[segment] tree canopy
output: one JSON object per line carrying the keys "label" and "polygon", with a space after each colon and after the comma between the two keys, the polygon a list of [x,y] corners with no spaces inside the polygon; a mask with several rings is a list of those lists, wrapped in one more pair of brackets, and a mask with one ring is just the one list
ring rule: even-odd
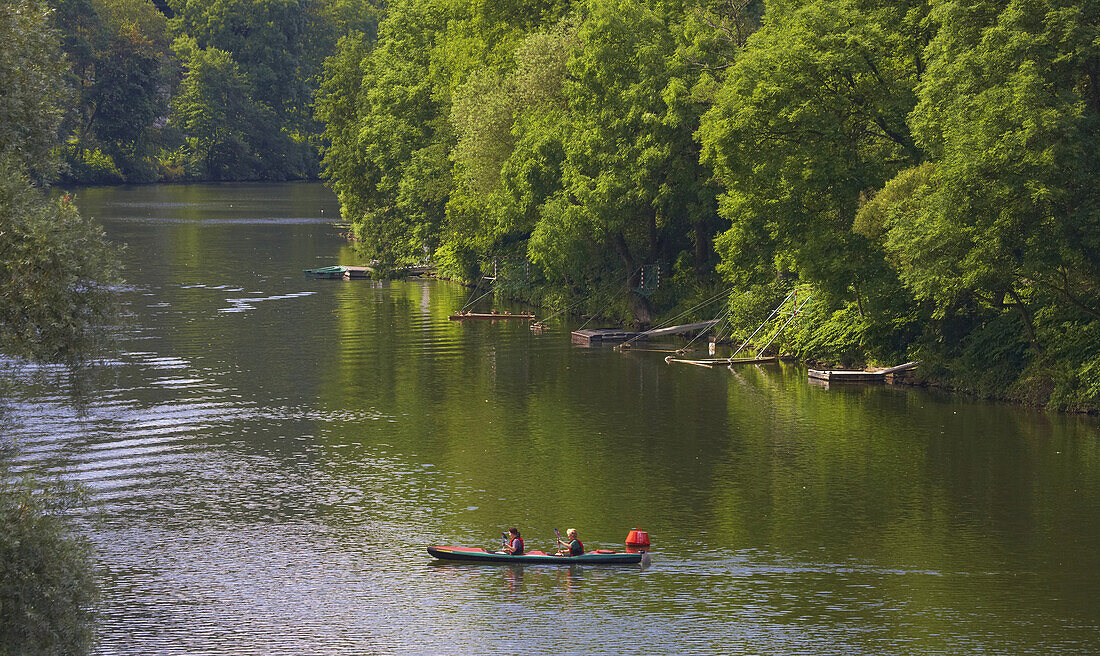
{"label": "tree canopy", "polygon": [[[804,2],[596,0],[487,8],[454,0],[387,5],[376,38],[345,38],[326,66],[318,104],[326,129],[325,169],[365,250],[379,257],[417,259],[429,254],[452,275],[472,280],[508,261],[527,261],[518,294],[544,304],[582,301],[610,283],[620,298],[609,314],[644,323],[728,284],[734,332],[743,334],[793,288],[813,290],[815,302],[782,346],[790,352],[840,362],[923,358],[930,378],[985,393],[1050,399],[1065,406],[1094,407],[1098,399],[1097,174],[1097,2],[1035,0],[1001,3],[954,0],[809,0]],[[663,266],[665,286],[655,291],[641,284],[641,271]]]}

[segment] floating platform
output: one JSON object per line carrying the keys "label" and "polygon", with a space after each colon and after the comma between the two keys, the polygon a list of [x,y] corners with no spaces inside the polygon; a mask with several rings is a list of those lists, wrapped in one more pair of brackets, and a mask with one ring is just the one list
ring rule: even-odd
{"label": "floating platform", "polygon": [[843,382],[884,382],[895,374],[915,368],[920,362],[916,361],[884,369],[862,370],[807,370],[810,380],[822,381],[830,383]]}
{"label": "floating platform", "polygon": [[587,346],[599,343],[619,343],[637,338],[638,333],[636,332],[613,329],[582,329],[571,332],[571,342]]}
{"label": "floating platform", "polygon": [[468,319],[503,320],[514,319],[531,321],[535,320],[535,314],[527,312],[515,314],[509,313],[479,313],[463,312],[450,315],[449,319],[453,321],[460,321]]}
{"label": "floating platform", "polygon": [[672,335],[681,333],[707,329],[718,323],[718,319],[709,321],[638,332],[629,331],[618,329],[582,329],[571,332],[571,342],[586,346],[590,346],[596,343],[616,343],[646,340],[651,338]]}
{"label": "floating platform", "polygon": [[808,372],[809,378],[829,382],[881,382],[885,380],[885,374],[878,372],[854,370],[816,370],[810,369]]}

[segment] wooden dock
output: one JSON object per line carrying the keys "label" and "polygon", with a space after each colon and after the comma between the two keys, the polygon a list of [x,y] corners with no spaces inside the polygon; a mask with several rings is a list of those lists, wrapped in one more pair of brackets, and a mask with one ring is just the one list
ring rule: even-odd
{"label": "wooden dock", "polygon": [[571,342],[586,346],[590,346],[601,343],[618,343],[627,341],[635,338],[639,334],[635,332],[613,329],[582,329],[571,332]]}
{"label": "wooden dock", "polygon": [[716,320],[708,321],[638,332],[629,331],[618,329],[584,329],[573,331],[571,335],[571,342],[587,346],[591,346],[597,343],[617,343],[647,340],[651,338],[671,335],[708,329],[719,322]]}
{"label": "wooden dock", "polygon": [[488,320],[507,320],[514,319],[531,321],[535,320],[535,314],[527,312],[515,314],[509,313],[483,313],[461,312],[462,313],[453,314],[448,317],[452,321],[460,321],[469,319]]}
{"label": "wooden dock", "polygon": [[864,370],[808,370],[809,379],[831,383],[840,382],[884,382],[895,374],[915,368],[919,364],[918,360],[893,367],[880,369]]}

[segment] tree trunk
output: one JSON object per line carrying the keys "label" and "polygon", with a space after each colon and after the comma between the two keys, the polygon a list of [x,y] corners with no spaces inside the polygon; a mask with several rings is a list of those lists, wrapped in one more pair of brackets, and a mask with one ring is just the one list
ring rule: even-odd
{"label": "tree trunk", "polygon": [[694,252],[693,263],[696,273],[701,275],[706,272],[706,266],[709,261],[711,244],[710,237],[705,228],[705,221],[700,221],[694,224]]}
{"label": "tree trunk", "polygon": [[649,326],[652,322],[652,307],[647,298],[636,291],[640,285],[640,270],[621,232],[616,232],[612,239],[612,243],[622,259],[627,271],[626,278],[628,299],[636,323],[643,327]]}
{"label": "tree trunk", "polygon": [[1023,323],[1025,332],[1033,349],[1040,358],[1044,358],[1044,353],[1038,342],[1031,313],[1021,298],[1010,288],[1006,292],[1013,300],[1013,304],[1019,312]]}

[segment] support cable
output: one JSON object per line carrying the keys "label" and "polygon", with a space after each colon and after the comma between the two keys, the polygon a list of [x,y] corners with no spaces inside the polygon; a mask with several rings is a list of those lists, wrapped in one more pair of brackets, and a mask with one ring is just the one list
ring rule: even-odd
{"label": "support cable", "polygon": [[744,348],[750,344],[753,338],[781,309],[792,297],[796,295],[797,290],[793,290],[786,297],[742,344],[729,358],[729,362],[732,364],[733,360]]}
{"label": "support cable", "polygon": [[796,307],[785,322],[780,327],[768,342],[760,351],[761,355],[767,349],[790,323],[798,316],[799,312],[812,298],[812,293],[800,304],[796,306]]}
{"label": "support cable", "polygon": [[707,299],[686,310],[668,319],[647,331],[641,332],[622,344],[628,346],[635,341],[644,337],[650,332],[672,326],[677,321],[695,311],[712,303],[716,300],[724,296],[728,297],[733,290],[732,287],[726,290],[721,291]]}

